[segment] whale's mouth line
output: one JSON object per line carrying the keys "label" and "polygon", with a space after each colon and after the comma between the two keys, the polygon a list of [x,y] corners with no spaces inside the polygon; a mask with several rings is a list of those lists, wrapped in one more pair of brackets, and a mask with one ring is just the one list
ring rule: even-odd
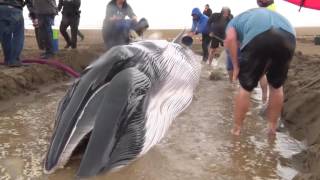
{"label": "whale's mouth line", "polygon": [[63,156],[63,152],[59,159],[56,165],[52,168],[48,170],[44,165],[44,174],[50,174],[54,173],[57,169],[62,168],[73,160],[78,159],[78,158],[81,159],[84,154],[90,138],[92,130],[87,134],[83,136],[85,137],[82,137],[79,143],[75,145],[75,146],[72,150],[72,152],[70,156],[68,158],[68,155]]}
{"label": "whale's mouth line", "polygon": [[[68,146],[69,142],[73,136],[73,133],[76,131],[77,125],[83,114],[83,113],[94,96],[102,89],[107,86],[108,86],[109,83],[104,84],[100,83],[103,84],[97,87],[93,90],[90,88],[83,101],[87,103],[81,103],[80,106],[77,111],[73,117],[72,123],[70,127],[73,127],[67,130],[66,130],[65,134],[69,134],[67,137],[69,138],[63,138],[62,141],[66,143],[60,143],[65,147],[61,148],[58,147],[59,154],[60,154],[58,159],[57,157],[57,161],[54,166],[50,169],[47,168],[45,163],[44,170],[45,174],[50,174],[53,172],[61,166],[63,166],[67,163],[68,159],[72,157],[72,154],[70,155],[66,155],[69,157],[62,157]],[[52,142],[56,142],[56,138],[60,138],[57,135],[57,130],[60,126],[57,124],[54,130]],[[73,97],[73,93],[76,88],[78,85],[78,81],[76,81],[70,92],[70,95],[71,93],[70,99],[67,99],[69,104],[71,98]],[[92,128],[84,137],[80,139],[80,143],[88,134],[91,134]],[[74,145],[75,147],[71,148],[72,152],[78,147],[79,143],[78,143]],[[51,150],[53,145],[51,142],[49,149]],[[45,160],[47,161],[48,156]],[[59,118],[59,122],[60,124],[60,120]]]}

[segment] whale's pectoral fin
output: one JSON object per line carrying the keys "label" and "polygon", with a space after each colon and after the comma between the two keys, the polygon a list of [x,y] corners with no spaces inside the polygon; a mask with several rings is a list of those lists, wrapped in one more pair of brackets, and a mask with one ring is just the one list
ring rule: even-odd
{"label": "whale's pectoral fin", "polygon": [[86,177],[94,175],[102,171],[111,169],[114,167],[128,164],[133,159],[141,152],[144,142],[145,129],[144,104],[145,95],[151,84],[149,78],[144,74],[135,68],[128,68],[118,73],[111,81],[103,96],[101,105],[98,110],[95,124],[85,153],[82,159],[78,173],[78,177]]}
{"label": "whale's pectoral fin", "polygon": [[[83,110],[81,114],[75,122],[73,126],[68,127],[61,123],[56,122],[55,132],[50,146],[48,152],[46,160],[44,166],[47,173],[54,171],[59,166],[63,166],[66,164],[75,148],[76,148],[84,137],[92,131],[97,114],[98,109],[102,101],[104,94],[107,90],[109,84],[105,84],[98,89],[92,96],[88,101]],[[68,99],[68,94],[72,94],[72,89],[74,89],[76,85],[76,82],[73,87],[69,91],[65,99],[60,102],[62,102],[59,106],[58,111],[62,117],[64,110],[64,105]],[[71,131],[73,133],[67,133],[67,131]]]}

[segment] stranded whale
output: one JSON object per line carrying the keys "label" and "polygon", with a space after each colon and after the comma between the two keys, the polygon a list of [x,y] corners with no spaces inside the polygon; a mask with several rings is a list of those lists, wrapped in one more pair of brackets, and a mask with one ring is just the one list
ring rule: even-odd
{"label": "stranded whale", "polygon": [[[74,151],[83,139],[89,138],[85,148],[77,175],[81,177],[88,177],[106,171],[124,166],[147,152],[163,138],[174,118],[187,108],[192,101],[193,93],[199,81],[201,66],[199,61],[188,47],[179,43],[162,40],[142,41],[126,45],[113,47],[96,61],[85,69],[81,75],[74,83],[60,103],[58,109],[53,135],[44,164],[45,173],[51,173],[65,165]],[[187,45],[192,44],[192,39],[186,38]],[[176,42],[182,40],[178,38]]]}

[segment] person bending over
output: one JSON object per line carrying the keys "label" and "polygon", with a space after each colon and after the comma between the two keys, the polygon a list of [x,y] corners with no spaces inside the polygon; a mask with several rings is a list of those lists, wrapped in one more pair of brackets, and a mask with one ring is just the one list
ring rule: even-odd
{"label": "person bending over", "polygon": [[[296,44],[295,31],[294,29],[287,19],[275,12],[263,8],[259,8],[246,11],[233,19],[228,25],[225,43],[226,48],[230,51],[233,67],[233,80],[239,79],[240,85],[241,86],[235,99],[234,120],[234,125],[231,133],[235,135],[240,135],[243,122],[250,103],[250,93],[257,85],[260,78],[265,74],[269,85],[270,95],[267,111],[267,115],[269,130],[269,134],[275,134],[276,130],[277,122],[280,116],[283,105],[283,85],[286,79],[290,63],[294,53]],[[238,49],[238,40],[240,43],[240,51],[241,63],[239,64],[237,51]]]}

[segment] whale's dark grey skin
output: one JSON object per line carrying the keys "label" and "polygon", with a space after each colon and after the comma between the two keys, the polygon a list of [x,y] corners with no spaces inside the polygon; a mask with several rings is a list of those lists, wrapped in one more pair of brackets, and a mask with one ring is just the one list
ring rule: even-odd
{"label": "whale's dark grey skin", "polygon": [[62,168],[67,162],[75,149],[85,137],[89,137],[77,174],[78,177],[88,177],[124,166],[144,154],[163,138],[174,118],[187,108],[192,101],[193,93],[199,81],[201,66],[199,61],[188,47],[175,42],[169,42],[162,40],[142,41],[126,45],[114,47],[85,69],[81,76],[74,83],[60,103],[57,113],[57,117],[52,138],[44,164],[45,173],[52,173],[58,168]]}

